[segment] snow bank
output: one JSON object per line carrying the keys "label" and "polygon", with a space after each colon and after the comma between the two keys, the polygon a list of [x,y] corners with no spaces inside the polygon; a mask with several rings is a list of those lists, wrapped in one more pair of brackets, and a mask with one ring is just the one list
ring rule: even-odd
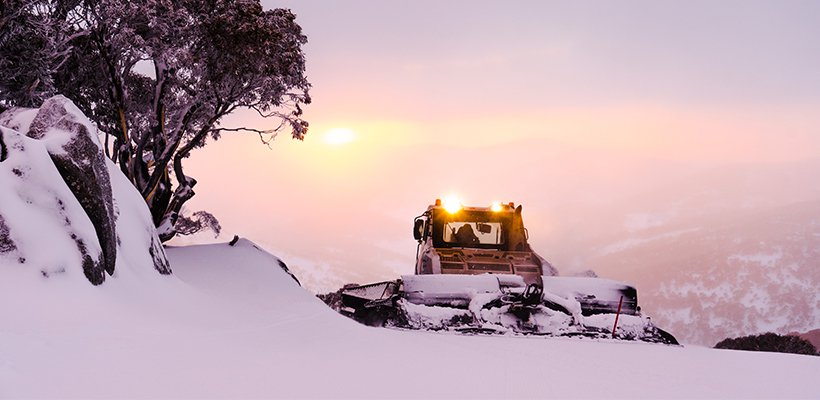
{"label": "snow bank", "polygon": [[163,247],[160,241],[149,210],[140,194],[112,161],[107,161],[106,165],[110,176],[114,213],[116,220],[117,243],[116,278],[126,274],[167,274],[172,272]]}
{"label": "snow bank", "polygon": [[339,315],[299,286],[280,266],[278,259],[242,239],[234,246],[219,244],[166,249],[176,271],[170,278],[147,274],[137,279],[114,279],[104,285],[80,289],[57,280],[20,281],[0,279],[0,397],[165,398],[674,398],[820,398],[820,388],[814,382],[820,363],[820,357],[734,351],[585,339],[456,335],[368,328]]}

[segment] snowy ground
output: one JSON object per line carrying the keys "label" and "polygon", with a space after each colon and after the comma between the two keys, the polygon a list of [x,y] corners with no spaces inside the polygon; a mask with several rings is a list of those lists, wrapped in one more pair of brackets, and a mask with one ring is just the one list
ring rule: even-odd
{"label": "snowy ground", "polygon": [[161,398],[268,398],[272,397],[369,398],[637,398],[820,398],[820,387],[816,383],[820,357],[716,350],[693,346],[675,347],[638,343],[546,338],[466,336],[367,328],[336,314],[298,285],[276,265],[276,259],[242,239],[235,248],[224,244],[168,249],[175,275],[169,277],[156,274],[123,274],[97,288],[79,280],[54,277],[47,279],[6,269],[0,283],[0,397]]}

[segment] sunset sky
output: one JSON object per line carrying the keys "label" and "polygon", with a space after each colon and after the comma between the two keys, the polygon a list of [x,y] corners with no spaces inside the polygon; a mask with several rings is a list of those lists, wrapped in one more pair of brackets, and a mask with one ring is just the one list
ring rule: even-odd
{"label": "sunset sky", "polygon": [[[363,282],[412,273],[415,244],[411,235],[412,222],[435,198],[457,192],[469,205],[488,205],[495,200],[523,203],[533,246],[549,260],[546,236],[558,234],[566,222],[556,210],[567,205],[592,210],[614,198],[624,198],[672,180],[727,165],[761,167],[818,161],[820,149],[820,1],[633,2],[467,1],[263,1],[264,6],[292,8],[309,41],[305,49],[314,103],[306,108],[305,116],[312,126],[303,143],[282,135],[268,149],[255,136],[229,135],[197,152],[188,160],[186,172],[200,181],[189,210],[206,209],[218,216],[224,228],[222,241],[238,233],[273,251],[311,282],[321,282],[321,275]],[[225,126],[271,124],[240,112],[224,122]],[[308,283],[319,292],[338,282]]]}

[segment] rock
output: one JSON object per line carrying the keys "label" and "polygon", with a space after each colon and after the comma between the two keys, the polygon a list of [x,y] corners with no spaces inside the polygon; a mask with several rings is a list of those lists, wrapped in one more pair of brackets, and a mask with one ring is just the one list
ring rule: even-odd
{"label": "rock", "polygon": [[6,225],[5,220],[1,214],[0,216],[0,254],[10,253],[17,250],[15,243],[11,240],[9,227]]}
{"label": "rock", "polygon": [[10,109],[0,115],[0,185],[4,190],[0,191],[0,266],[11,260],[32,265],[44,277],[66,276],[81,268],[90,283],[97,285],[122,268],[137,272],[145,266],[150,266],[161,274],[170,274],[171,270],[147,207],[141,196],[116,166],[105,157],[94,126],[71,101],[61,95],[47,100],[39,109]]}
{"label": "rock", "polygon": [[[110,179],[104,155],[96,133],[96,129],[71,101],[62,96],[54,96],[44,102],[32,122],[26,135],[32,138],[44,141],[55,165],[63,178],[82,206],[95,228],[102,250],[104,270],[109,274],[113,274],[116,263],[116,237]],[[101,277],[89,278],[93,283],[97,279],[105,280]]]}
{"label": "rock", "polygon": [[4,161],[7,157],[8,153],[6,146],[3,140],[2,139],[2,134],[0,134],[0,162]]}

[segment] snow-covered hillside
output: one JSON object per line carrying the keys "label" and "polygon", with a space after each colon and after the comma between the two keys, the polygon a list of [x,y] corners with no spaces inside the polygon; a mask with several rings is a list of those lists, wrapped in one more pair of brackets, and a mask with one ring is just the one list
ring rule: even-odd
{"label": "snow-covered hillside", "polygon": [[605,276],[616,275],[637,285],[642,306],[660,324],[685,341],[713,345],[722,339],[772,331],[783,334],[796,331],[803,332],[820,327],[820,264],[820,200],[767,209],[682,219],[635,233],[620,246],[611,245],[603,246],[598,254],[590,258],[587,265]]}
{"label": "snow-covered hillside", "polygon": [[570,339],[456,335],[381,329],[362,326],[330,310],[283,270],[276,259],[245,239],[235,245],[217,244],[167,249],[175,275],[148,274],[121,276],[96,287],[77,279],[50,278],[8,273],[12,265],[0,265],[0,397],[165,398],[249,398],[253,397],[392,398],[588,398],[592,397],[669,398],[819,398],[820,389],[813,381],[820,365],[820,357],[716,350],[698,347],[676,347],[638,343]]}

